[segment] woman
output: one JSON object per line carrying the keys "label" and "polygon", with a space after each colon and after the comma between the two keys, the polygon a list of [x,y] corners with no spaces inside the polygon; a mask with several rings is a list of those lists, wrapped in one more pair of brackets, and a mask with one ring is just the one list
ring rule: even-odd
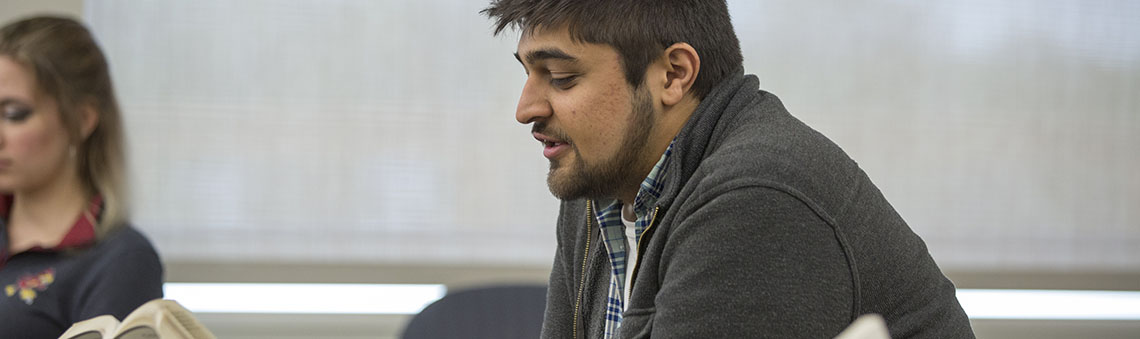
{"label": "woman", "polygon": [[37,16],[0,27],[0,320],[0,338],[56,338],[73,323],[107,313],[120,319],[142,303],[162,296],[162,266],[152,245],[126,222],[123,131],[106,60],[87,28],[72,19]]}

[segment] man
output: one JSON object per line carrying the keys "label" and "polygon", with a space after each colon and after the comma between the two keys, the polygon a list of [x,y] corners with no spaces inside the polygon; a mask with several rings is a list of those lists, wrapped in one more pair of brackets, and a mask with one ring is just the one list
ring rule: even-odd
{"label": "man", "polygon": [[893,338],[973,338],[969,322],[956,299],[954,285],[941,274],[920,238],[909,229],[860,168],[829,140],[789,115],[776,97],[758,89],[758,78],[743,73],[739,47],[724,0],[497,0],[483,12],[497,21],[496,35],[510,25],[522,30],[516,56],[528,75],[517,107],[516,120],[530,125],[550,164],[548,186],[563,201],[558,219],[558,246],[550,279],[542,338],[756,338],[831,338],[860,314],[877,313],[885,318]]}

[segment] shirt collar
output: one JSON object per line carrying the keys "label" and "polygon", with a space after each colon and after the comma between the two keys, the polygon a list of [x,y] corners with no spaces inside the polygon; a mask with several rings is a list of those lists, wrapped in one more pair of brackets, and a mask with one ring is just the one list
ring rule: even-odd
{"label": "shirt collar", "polygon": [[[95,195],[88,203],[87,207],[78,217],[59,243],[54,246],[47,248],[36,246],[27,251],[52,252],[58,252],[87,246],[95,242],[96,226],[103,207],[101,196]],[[12,195],[0,195],[0,232],[0,241],[0,246],[0,257],[8,257],[8,241],[7,222],[14,199]]]}
{"label": "shirt collar", "polygon": [[674,142],[671,142],[661,157],[647,176],[642,182],[639,191],[634,200],[634,211],[639,217],[647,214],[650,208],[654,207],[661,194],[667,172],[667,165],[671,157]]}

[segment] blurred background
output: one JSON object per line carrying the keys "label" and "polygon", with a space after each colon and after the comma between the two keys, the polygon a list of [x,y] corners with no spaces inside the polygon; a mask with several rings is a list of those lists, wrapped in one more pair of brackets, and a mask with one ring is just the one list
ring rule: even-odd
{"label": "blurred background", "polygon": [[[557,202],[545,189],[546,162],[526,127],[513,120],[514,106],[526,75],[513,56],[518,34],[491,35],[491,21],[478,14],[486,1],[254,0],[245,1],[3,0],[0,5],[2,23],[33,14],[62,14],[81,18],[94,32],[109,57],[128,132],[134,223],[152,239],[166,263],[168,282],[443,284],[450,290],[497,283],[544,283],[552,260]],[[749,73],[758,74],[762,88],[780,96],[791,113],[830,137],[858,161],[914,230],[924,238],[943,270],[961,288],[1100,290],[1140,291],[1140,2],[1124,0],[947,0],[929,1],[861,0],[840,2],[728,1]],[[204,313],[198,316],[221,338],[392,338],[411,315]],[[1054,320],[973,319],[980,338],[1140,338],[1139,320]]]}

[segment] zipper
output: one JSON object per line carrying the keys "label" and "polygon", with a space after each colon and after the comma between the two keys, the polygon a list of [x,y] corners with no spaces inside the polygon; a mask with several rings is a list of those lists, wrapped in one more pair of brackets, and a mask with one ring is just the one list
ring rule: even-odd
{"label": "zipper", "polygon": [[573,338],[578,339],[578,320],[580,313],[580,308],[583,295],[584,287],[586,280],[586,271],[590,250],[590,246],[592,231],[591,218],[593,218],[592,213],[592,200],[586,200],[586,231],[587,235],[585,249],[583,257],[580,282],[574,309],[573,325],[572,329],[573,333]]}
{"label": "zipper", "polygon": [[642,242],[650,233],[655,224],[656,218],[660,208],[659,206],[655,206],[653,213],[651,217],[650,223],[638,238],[637,243],[638,256],[632,273],[633,275],[630,279],[630,284],[628,287],[630,291],[630,295],[632,296],[632,291],[642,260],[644,256],[644,249],[642,245]]}

